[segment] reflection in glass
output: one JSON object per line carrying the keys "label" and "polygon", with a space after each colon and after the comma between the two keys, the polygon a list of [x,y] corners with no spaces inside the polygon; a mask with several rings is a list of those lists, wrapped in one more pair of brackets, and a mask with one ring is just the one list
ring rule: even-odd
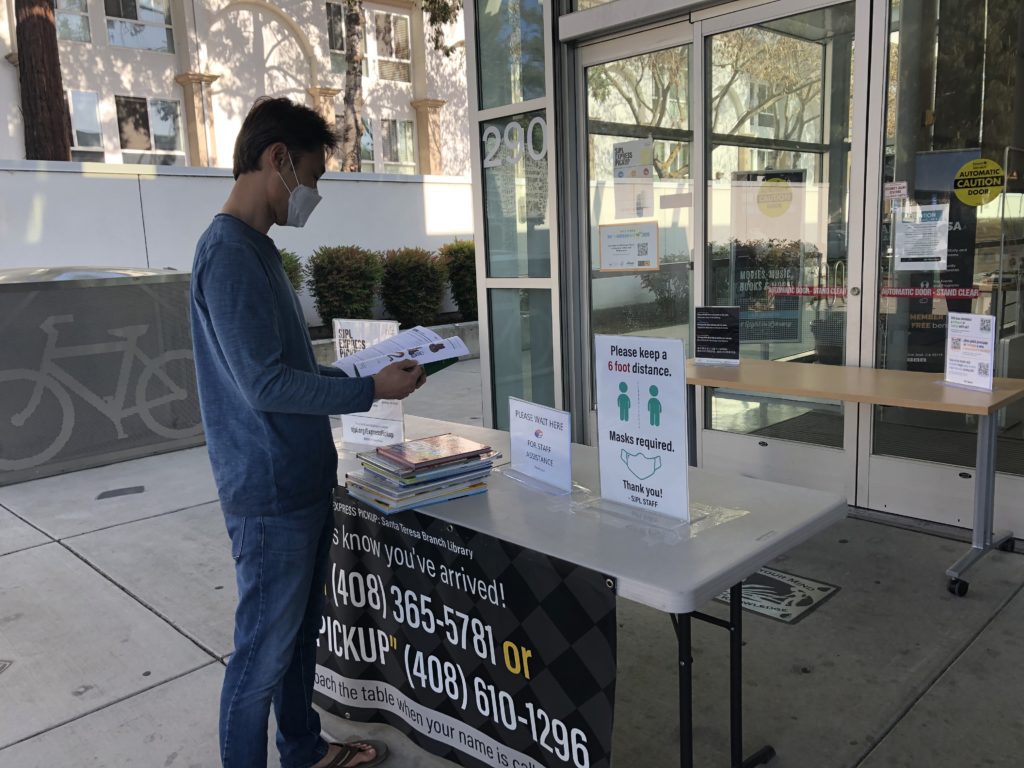
{"label": "reflection in glass", "polygon": [[490,277],[549,277],[551,269],[548,192],[548,132],[543,110],[481,123],[481,145],[483,165],[485,229],[487,270]]}
{"label": "reflection in glass", "polygon": [[[64,40],[87,43],[91,43],[91,32],[87,13],[58,11],[56,13],[56,25],[59,39]],[[84,0],[81,1],[84,6]]]}
{"label": "reflection in glass", "polygon": [[545,62],[542,0],[476,0],[476,11],[478,34],[480,101],[481,109],[507,105],[544,97],[545,93]]}
{"label": "reflection in glass", "polygon": [[73,131],[73,145],[82,148],[97,148],[102,146],[101,130],[98,115],[98,103],[97,94],[90,92],[70,91]]}
{"label": "reflection in glass", "polygon": [[[879,307],[876,366],[883,369],[943,372],[948,313],[969,312],[995,315],[997,331],[996,375],[1024,377],[1022,274],[1024,267],[1024,155],[1016,147],[1024,147],[1024,93],[1020,79],[1022,0],[986,4],[986,13],[959,13],[947,3],[905,0],[892,6],[890,21],[886,130],[882,184],[906,184],[907,197],[883,201],[881,215]],[[975,463],[976,423],[967,416],[878,407],[874,409],[873,452],[879,454],[970,467]],[[928,205],[948,212],[949,230],[941,270],[911,262],[920,255],[905,249],[906,222]],[[998,427],[997,468],[1001,471],[1024,475],[1024,409],[1011,405]],[[1005,172],[1005,185],[995,188],[991,197],[958,193],[956,180],[962,169],[981,160],[998,164]]]}
{"label": "reflection in glass", "polygon": [[158,52],[174,53],[174,48],[172,28],[161,26],[150,26],[117,19],[107,19],[109,45],[141,49]]}
{"label": "reflection in glass", "polygon": [[489,294],[491,313],[491,348],[499,353],[492,354],[495,421],[497,429],[509,429],[508,398],[514,397],[554,407],[554,363],[552,343],[552,315],[550,291],[531,289],[490,289]]}
{"label": "reflection in glass", "polygon": [[179,105],[177,101],[161,100],[150,100],[150,123],[153,137],[154,149],[166,151],[183,151],[183,146],[180,125]]}
{"label": "reflection in glass", "polygon": [[[706,290],[708,304],[741,307],[741,356],[804,363],[840,365],[845,361],[850,156],[855,3],[847,3],[717,35],[707,43],[709,82],[706,124],[709,136]],[[838,403],[789,400],[719,390],[708,395],[707,420],[710,427],[842,448],[842,412]]]}

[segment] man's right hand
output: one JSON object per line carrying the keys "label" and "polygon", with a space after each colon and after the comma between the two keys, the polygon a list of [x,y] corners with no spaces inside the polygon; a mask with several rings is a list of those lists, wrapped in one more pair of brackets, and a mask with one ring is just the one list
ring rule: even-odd
{"label": "man's right hand", "polygon": [[419,387],[423,374],[423,369],[419,364],[412,361],[400,361],[391,364],[381,370],[372,377],[374,381],[374,399],[404,399]]}

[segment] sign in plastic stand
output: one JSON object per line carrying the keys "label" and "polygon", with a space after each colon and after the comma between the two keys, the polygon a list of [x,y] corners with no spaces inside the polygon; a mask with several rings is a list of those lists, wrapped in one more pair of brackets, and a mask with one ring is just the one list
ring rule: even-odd
{"label": "sign in plastic stand", "polygon": [[[401,400],[377,400],[368,412],[342,415],[343,443],[365,445],[387,445],[404,441],[404,418]],[[398,334],[400,323],[393,321],[334,319],[333,323],[336,357],[341,359],[362,351]]]}
{"label": "sign in plastic stand", "polygon": [[695,307],[695,362],[699,365],[740,365],[740,308],[737,306],[725,307]]}
{"label": "sign in plastic stand", "polygon": [[516,398],[509,397],[509,416],[511,447],[510,466],[504,469],[504,474],[544,492],[554,495],[569,495],[572,489],[571,444],[570,413]]}
{"label": "sign in plastic stand", "polygon": [[995,320],[994,316],[950,312],[948,316],[945,375],[944,379],[947,384],[989,391],[993,390],[993,367],[995,352]]}
{"label": "sign in plastic stand", "polygon": [[600,485],[602,501],[644,511],[645,519],[654,522],[662,519],[668,525],[689,522],[687,414],[686,405],[685,348],[683,340],[625,336],[599,336],[595,336],[595,351],[599,439]]}

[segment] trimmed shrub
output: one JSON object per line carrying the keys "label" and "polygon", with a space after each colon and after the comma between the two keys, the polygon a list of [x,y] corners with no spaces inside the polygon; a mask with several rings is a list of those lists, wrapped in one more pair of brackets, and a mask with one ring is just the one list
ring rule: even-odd
{"label": "trimmed shrub", "polygon": [[305,267],[306,284],[314,298],[316,309],[324,324],[329,326],[334,318],[368,319],[372,317],[373,304],[384,272],[380,254],[355,246],[323,246],[315,251]]}
{"label": "trimmed shrub", "polygon": [[299,293],[303,283],[303,269],[298,254],[293,251],[286,249],[280,249],[280,253],[283,267],[286,274],[294,290]]}
{"label": "trimmed shrub", "polygon": [[422,248],[404,248],[386,252],[384,260],[384,274],[381,289],[381,296],[387,312],[405,328],[421,325],[431,325],[437,317],[443,300],[446,278],[446,272],[443,264],[437,256]]}
{"label": "trimmed shrub", "polygon": [[454,302],[458,307],[464,321],[477,321],[477,294],[475,248],[474,242],[470,240],[456,240],[439,248],[439,256],[446,268]]}

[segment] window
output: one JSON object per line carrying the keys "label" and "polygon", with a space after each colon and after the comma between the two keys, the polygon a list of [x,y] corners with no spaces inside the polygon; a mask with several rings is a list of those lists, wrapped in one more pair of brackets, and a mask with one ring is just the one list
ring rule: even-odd
{"label": "window", "polygon": [[328,2],[326,6],[328,29],[328,37],[332,72],[342,74],[346,73],[345,44],[346,40],[344,18],[346,9],[340,4]]}
{"label": "window", "polygon": [[[362,119],[363,125],[363,131],[360,140],[360,171],[366,173],[372,173],[376,171],[375,162],[373,136],[371,122],[364,114]],[[340,128],[344,123],[344,119],[343,115],[335,113],[336,125]],[[336,153],[338,160],[342,160],[343,147],[339,146]]]}
{"label": "window", "polygon": [[[747,109],[754,110],[769,103],[772,98],[772,94],[770,86],[764,83],[750,82],[750,101]],[[757,128],[774,129],[776,125],[776,117],[773,106],[769,105],[763,110],[759,110],[752,119],[753,127]]]}
{"label": "window", "polygon": [[[327,2],[326,7],[328,30],[328,37],[331,65],[331,72],[343,75],[347,72],[346,47],[346,41],[345,6],[339,3]],[[366,26],[364,22],[362,32],[363,55],[362,72],[364,77],[368,77],[368,58],[366,42]]]}
{"label": "window", "polygon": [[381,134],[384,168],[386,173],[411,174],[416,174],[414,139],[414,125],[413,121],[387,119],[381,121]]}
{"label": "window", "polygon": [[174,53],[170,0],[105,0],[108,36],[110,45],[170,53]]}
{"label": "window", "polygon": [[121,96],[116,96],[119,136],[124,162],[133,164],[184,165],[185,161],[181,128],[180,107],[178,101]]}
{"label": "window", "polygon": [[377,74],[380,79],[404,82],[412,82],[411,69],[410,20],[408,15],[377,11],[374,15],[377,68]]}
{"label": "window", "polygon": [[57,0],[55,4],[58,39],[86,43],[91,43],[91,32],[89,24],[87,0]]}
{"label": "window", "polygon": [[370,121],[365,117],[363,117],[363,133],[361,137],[360,151],[361,165],[361,171],[370,173],[375,172],[374,146],[372,129]]}
{"label": "window", "polygon": [[68,108],[71,152],[71,160],[81,162],[104,162],[105,158],[102,143],[102,137],[98,114],[98,99],[96,93],[80,91],[68,91],[66,95]]}

